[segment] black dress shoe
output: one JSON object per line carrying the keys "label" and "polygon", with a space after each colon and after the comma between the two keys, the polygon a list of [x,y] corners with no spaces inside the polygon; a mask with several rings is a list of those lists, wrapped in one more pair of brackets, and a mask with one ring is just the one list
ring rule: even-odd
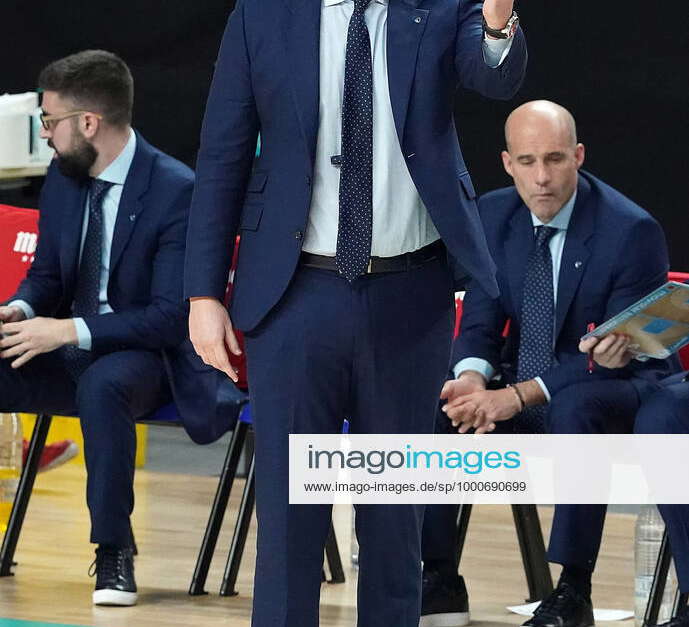
{"label": "black dress shoe", "polygon": [[92,565],[90,575],[96,574],[96,585],[93,594],[93,605],[130,606],[137,604],[137,589],[134,577],[133,552],[131,548],[118,548],[104,545],[100,545],[96,550],[96,559]]}
{"label": "black dress shoe", "polygon": [[565,582],[560,582],[555,590],[545,599],[541,603],[530,620],[524,623],[522,627],[590,627],[594,625],[593,610],[591,600],[581,595],[570,585]]}
{"label": "black dress shoe", "polygon": [[659,625],[656,627],[689,627],[689,607],[684,607],[679,611],[678,615],[667,622]]}
{"label": "black dress shoe", "polygon": [[419,627],[463,627],[469,624],[470,618],[468,603],[468,595],[463,577],[456,575],[448,576],[435,571],[424,571],[422,589],[422,609]]}

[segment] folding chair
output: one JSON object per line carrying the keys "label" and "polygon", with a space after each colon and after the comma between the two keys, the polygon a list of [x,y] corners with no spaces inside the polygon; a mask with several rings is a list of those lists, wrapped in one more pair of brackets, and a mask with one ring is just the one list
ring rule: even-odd
{"label": "folding chair", "polygon": [[[220,589],[220,596],[233,596],[237,594],[235,586],[255,505],[255,462],[253,454],[250,404],[241,413],[228,450],[224,473],[219,482],[196,569],[193,576],[189,594],[194,596],[206,594],[204,589],[212,557],[215,550],[224,512],[226,510],[242,450],[251,451],[251,459],[222,581]],[[334,529],[331,522],[330,529],[325,549],[326,560],[330,573],[329,583],[344,583],[345,577]],[[323,579],[327,580],[324,572]]]}

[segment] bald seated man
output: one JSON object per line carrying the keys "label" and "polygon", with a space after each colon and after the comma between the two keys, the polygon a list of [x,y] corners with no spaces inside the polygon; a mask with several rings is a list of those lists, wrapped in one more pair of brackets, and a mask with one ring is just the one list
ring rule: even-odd
{"label": "bald seated man", "polygon": [[[668,266],[666,243],[661,227],[645,210],[581,168],[585,157],[585,146],[578,142],[575,121],[566,109],[550,101],[535,101],[520,106],[509,117],[505,126],[506,148],[502,153],[504,168],[514,181],[514,186],[489,193],[480,199],[479,211],[491,253],[496,263],[500,297],[493,298],[474,282],[470,285],[464,303],[461,332],[453,347],[452,376],[443,389],[437,431],[449,430],[487,432],[614,433],[631,431],[641,397],[672,369],[665,361],[632,362],[616,371],[598,367],[589,374],[586,359],[577,346],[589,323],[600,324],[666,281]],[[564,566],[556,590],[544,601],[526,626],[587,627],[592,624],[591,579],[601,540],[606,506],[556,506],[548,554],[549,560]],[[423,539],[424,579],[424,627],[466,625],[469,619],[467,593],[452,556],[456,555],[456,508],[432,506],[427,508]],[[507,338],[502,335],[507,321],[511,320]]]}

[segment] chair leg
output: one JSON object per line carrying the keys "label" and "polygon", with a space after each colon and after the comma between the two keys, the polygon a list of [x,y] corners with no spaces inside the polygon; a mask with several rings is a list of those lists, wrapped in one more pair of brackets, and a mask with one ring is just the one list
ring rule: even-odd
{"label": "chair leg", "polygon": [[329,583],[345,583],[345,576],[335,533],[334,527],[331,521],[328,537],[326,541],[325,550],[327,560],[331,576]]}
{"label": "chair leg", "polygon": [[672,557],[671,554],[667,530],[665,530],[662,539],[650,592],[643,623],[644,627],[656,625],[663,598]]}
{"label": "chair leg", "polygon": [[240,506],[238,517],[224,574],[220,589],[219,596],[233,596],[237,594],[235,586],[253,512],[255,501],[255,458],[252,458]]}
{"label": "chair leg", "polygon": [[472,509],[472,504],[461,504],[459,507],[457,522],[457,563],[459,567],[466,538],[467,531]]}
{"label": "chair leg", "polygon": [[46,414],[38,414],[29,445],[27,460],[22,471],[10,516],[0,552],[0,576],[12,576],[13,559],[35,480],[41,457],[53,416]]}
{"label": "chair leg", "polygon": [[239,460],[246,438],[249,427],[246,423],[238,421],[231,438],[209,518],[188,593],[193,596],[207,594],[204,589],[209,569],[215,549],[237,470]]}
{"label": "chair leg", "polygon": [[546,552],[538,512],[535,505],[511,505],[529,592],[528,602],[540,601],[553,591],[553,584],[546,556]]}

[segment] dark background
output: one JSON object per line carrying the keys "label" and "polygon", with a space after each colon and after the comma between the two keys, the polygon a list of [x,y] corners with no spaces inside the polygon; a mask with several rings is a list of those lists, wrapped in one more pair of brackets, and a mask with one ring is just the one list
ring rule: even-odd
{"label": "dark background", "polygon": [[[517,4],[529,44],[530,58],[528,77],[518,97],[510,103],[488,101],[470,93],[460,92],[457,103],[457,121],[465,157],[480,192],[510,183],[499,162],[503,119],[516,104],[535,98],[550,98],[569,108],[578,120],[580,140],[588,146],[586,168],[649,210],[664,226],[669,241],[673,269],[689,271],[689,210],[687,203],[689,128],[689,2],[682,0],[655,2],[636,0],[523,0]],[[31,2],[24,0],[0,0],[0,22],[4,31],[0,47],[0,92],[33,91],[38,72],[47,62],[82,49],[96,47],[111,50],[122,56],[132,69],[136,84],[135,125],[152,143],[193,166],[204,105],[220,38],[233,3],[229,0],[150,0]],[[36,206],[36,184],[22,198],[10,200],[29,206]],[[0,190],[0,202],[9,201]]]}

